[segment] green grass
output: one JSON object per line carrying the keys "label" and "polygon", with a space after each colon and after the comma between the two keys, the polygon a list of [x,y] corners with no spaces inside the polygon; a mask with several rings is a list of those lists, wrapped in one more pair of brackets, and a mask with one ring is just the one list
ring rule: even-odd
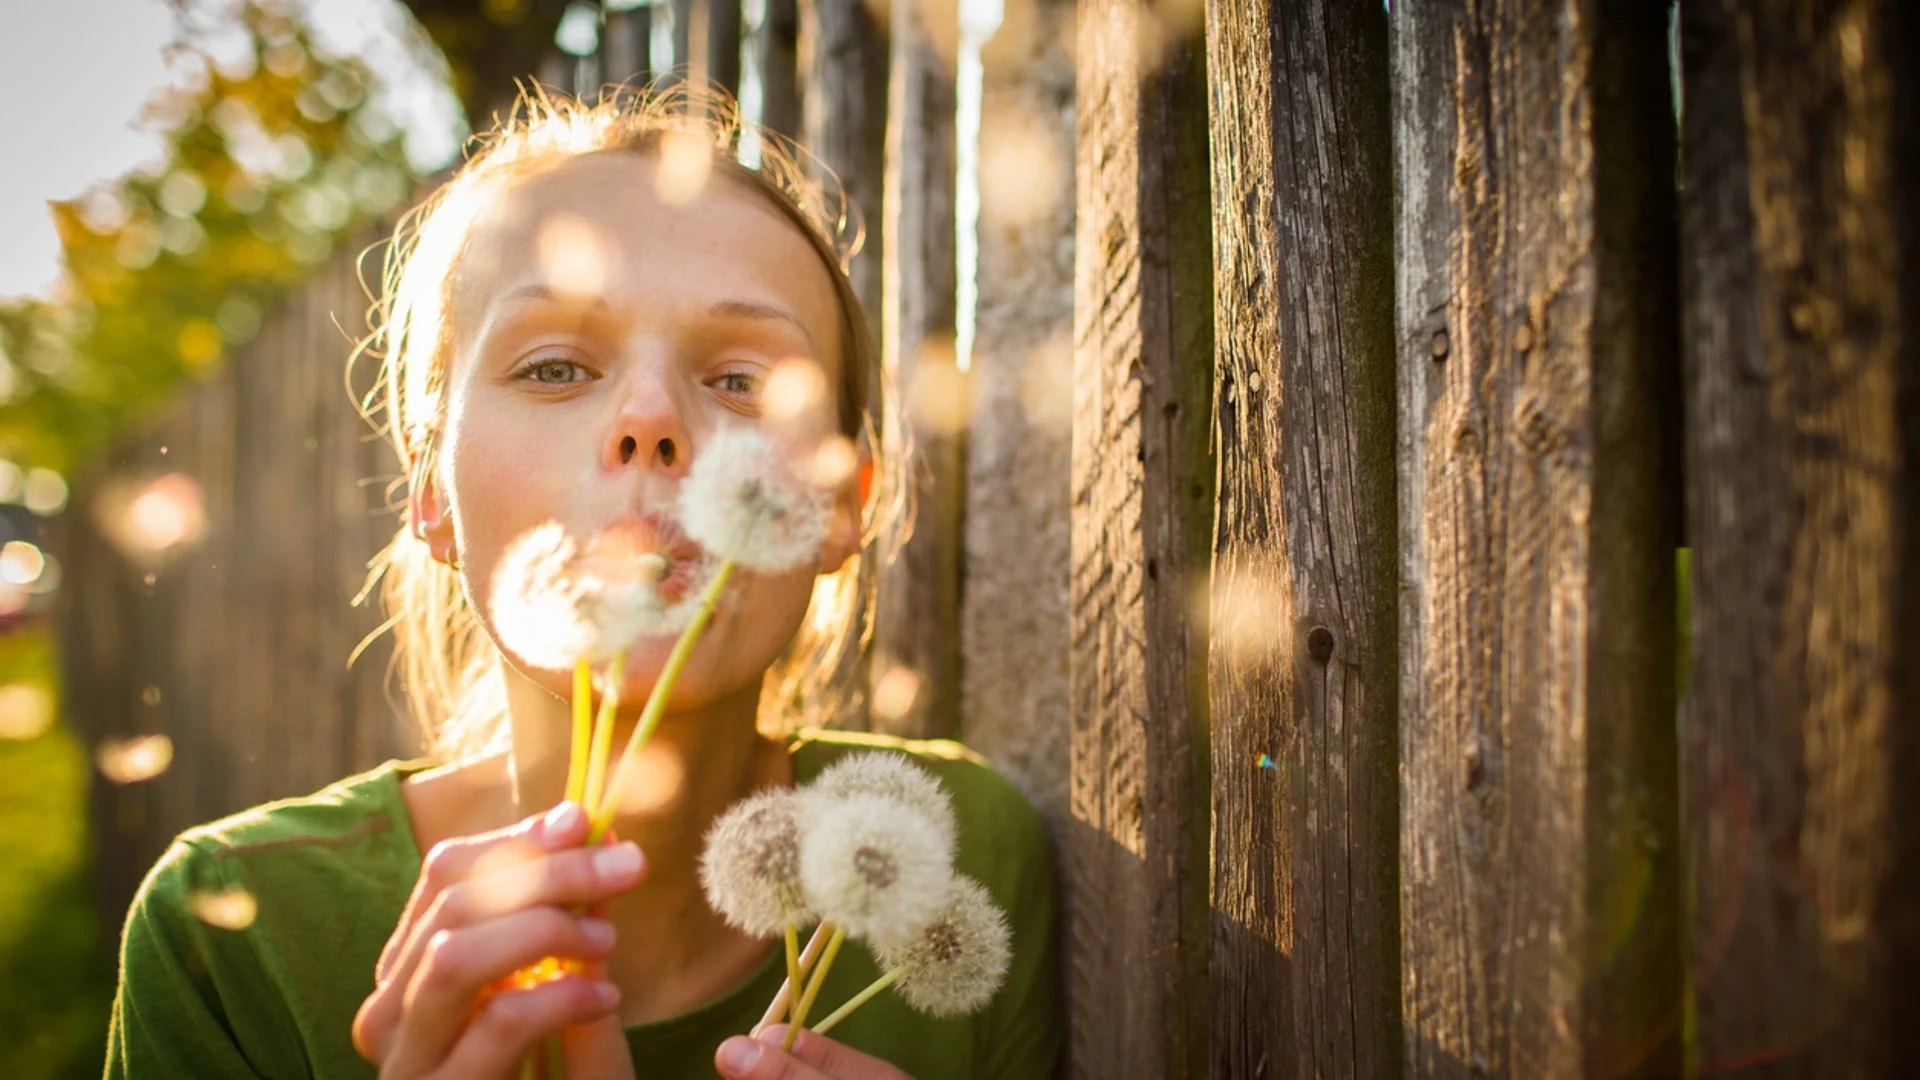
{"label": "green grass", "polygon": [[[102,1065],[106,1022],[112,991],[112,967],[90,887],[87,803],[90,768],[83,746],[57,722],[43,734],[27,740],[0,738],[0,1057],[6,1076],[23,1080],[99,1076]],[[54,689],[53,653],[44,631],[0,635],[0,685],[27,683]]]}

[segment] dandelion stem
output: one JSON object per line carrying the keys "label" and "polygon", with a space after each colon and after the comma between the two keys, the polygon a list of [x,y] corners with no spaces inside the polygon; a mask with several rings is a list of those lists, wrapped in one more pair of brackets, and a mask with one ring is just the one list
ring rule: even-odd
{"label": "dandelion stem", "polygon": [[846,1002],[812,1028],[815,1033],[824,1034],[856,1010],[895,982],[909,970],[906,964],[891,969]]}
{"label": "dandelion stem", "polygon": [[784,938],[788,985],[798,985],[802,977],[802,970],[799,957],[798,937],[798,927],[790,922],[785,929]]}
{"label": "dandelion stem", "polygon": [[584,658],[575,665],[572,694],[572,733],[568,773],[564,799],[585,806],[586,778],[588,774],[589,750],[592,723],[591,708],[591,667]]}
{"label": "dandelion stem", "polygon": [[733,574],[734,562],[728,561],[721,564],[703,596],[700,605],[679,638],[650,694],[642,713],[599,799],[594,800],[590,811],[592,822],[588,844],[596,844],[609,827],[618,804],[618,797],[629,766],[649,738],[664,712],[668,695],[712,616],[719,597]]}
{"label": "dandelion stem", "polygon": [[815,930],[801,954],[798,967],[799,979],[790,975],[771,1000],[762,1018],[751,1030],[750,1035],[755,1037],[769,1025],[779,1021],[786,1015],[796,987],[801,987],[801,980],[810,971],[831,934],[831,924],[821,923]]}
{"label": "dandelion stem", "polygon": [[[600,709],[593,728],[591,749],[585,774],[584,806],[591,808],[600,806],[608,779],[606,773],[617,716],[620,690],[626,666],[626,649],[616,650],[610,661]],[[597,842],[597,834],[590,839],[590,843]]]}
{"label": "dandelion stem", "polygon": [[782,1044],[782,1051],[791,1051],[814,1001],[823,987],[825,979],[845,937],[845,931],[836,925],[827,943],[826,950],[810,975],[805,992],[794,1009],[791,1021]]}
{"label": "dandelion stem", "polygon": [[546,1059],[544,1077],[548,1080],[566,1080],[567,1076],[563,1047],[560,1034],[556,1032],[547,1036],[544,1042]]}

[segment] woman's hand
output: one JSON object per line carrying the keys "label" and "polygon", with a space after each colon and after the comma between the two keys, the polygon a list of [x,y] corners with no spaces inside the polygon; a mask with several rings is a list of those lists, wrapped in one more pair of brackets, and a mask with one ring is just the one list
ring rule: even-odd
{"label": "woman's hand", "polygon": [[[619,990],[606,980],[604,960],[615,941],[612,923],[574,910],[590,909],[639,884],[644,862],[638,847],[625,843],[583,848],[589,824],[579,805],[564,802],[546,814],[504,829],[435,845],[376,969],[376,989],[364,1002],[353,1023],[353,1044],[387,1078],[510,1078],[543,1037],[565,1029],[569,1075],[576,1080],[618,1080],[632,1077],[631,1062],[615,1011]],[[533,987],[483,993],[502,978],[549,955],[587,961],[583,972]]]}
{"label": "woman's hand", "polygon": [[857,1051],[826,1036],[803,1030],[790,1053],[780,1050],[788,1025],[776,1024],[768,1027],[755,1038],[739,1036],[729,1039],[717,1049],[715,1061],[719,1073],[728,1080],[912,1080],[906,1074],[889,1063]]}

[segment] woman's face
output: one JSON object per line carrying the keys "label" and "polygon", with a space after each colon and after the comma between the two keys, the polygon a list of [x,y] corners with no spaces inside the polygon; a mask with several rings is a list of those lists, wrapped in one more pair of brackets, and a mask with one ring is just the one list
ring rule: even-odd
{"label": "woman's face", "polygon": [[[451,309],[447,412],[438,499],[448,531],[477,611],[490,612],[494,569],[516,538],[552,519],[583,544],[609,526],[668,530],[678,486],[708,439],[725,424],[772,426],[764,391],[777,364],[816,364],[818,388],[838,386],[840,346],[837,296],[817,253],[791,222],[737,183],[714,175],[690,201],[667,202],[656,192],[656,157],[610,152],[582,157],[510,184],[482,213],[461,259]],[[780,575],[740,575],[675,687],[673,705],[691,707],[755,685],[804,618],[815,574],[833,570],[858,547],[858,503],[845,484],[820,561]],[[777,436],[803,454],[838,433],[837,395],[828,389],[781,413]],[[644,639],[631,650],[624,698],[649,688],[673,643],[665,637]],[[560,696],[568,691],[567,673],[532,670],[516,662],[517,670]]]}

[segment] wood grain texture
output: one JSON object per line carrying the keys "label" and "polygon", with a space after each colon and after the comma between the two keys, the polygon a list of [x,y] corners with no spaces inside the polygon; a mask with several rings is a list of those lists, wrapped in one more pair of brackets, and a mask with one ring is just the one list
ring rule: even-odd
{"label": "wood grain texture", "polygon": [[742,19],[741,0],[705,0],[707,47],[707,72],[709,79],[736,97],[739,93],[742,62]]}
{"label": "wood grain texture", "polygon": [[1088,0],[1080,5],[1077,38],[1076,263],[1071,547],[1071,766],[1067,847],[1072,1073],[1084,1077],[1180,1078],[1207,1073],[1207,649],[1204,612],[1213,500],[1208,449],[1213,350],[1204,49],[1197,26],[1170,40],[1147,6],[1127,0]]}
{"label": "wood grain texture", "polygon": [[1007,5],[1001,26],[983,49],[977,325],[969,372],[975,402],[968,432],[962,625],[962,736],[1021,786],[1051,816],[1065,813],[1067,784],[1069,612],[1068,600],[1074,221],[1074,70],[1070,56],[1074,6],[1064,0],[1017,0]]}
{"label": "wood grain texture", "polygon": [[796,0],[765,0],[761,20],[753,35],[755,61],[759,69],[762,100],[761,121],[768,129],[791,138],[801,135],[801,91],[798,73],[798,51],[800,27],[799,7]]}
{"label": "wood grain texture", "polygon": [[600,58],[602,77],[606,82],[627,85],[637,88],[645,85],[652,76],[651,46],[653,31],[653,8],[648,4],[621,11],[607,11],[601,35]]}
{"label": "wood grain texture", "polygon": [[1685,4],[1684,254],[1693,596],[1692,681],[1683,742],[1692,882],[1690,960],[1696,997],[1697,1069],[1748,1076],[1845,1078],[1896,1075],[1920,1058],[1920,1033],[1908,1004],[1920,914],[1919,703],[1915,693],[1916,533],[1920,531],[1920,464],[1916,464],[1914,396],[1920,377],[1920,251],[1914,231],[1915,133],[1920,127],[1913,15],[1896,2],[1702,2]]}
{"label": "wood grain texture", "polygon": [[[372,440],[340,378],[351,345],[341,327],[359,327],[366,304],[349,257],[325,266],[240,348],[217,377],[195,388],[163,419],[78,484],[59,548],[68,575],[59,617],[64,693],[78,732],[92,748],[132,735],[163,734],[174,743],[173,765],[155,779],[119,786],[97,775],[92,794],[95,835],[111,857],[96,860],[99,902],[107,925],[118,927],[137,884],[174,835],[186,828],[271,799],[304,794],[391,757],[418,753],[420,738],[385,691],[389,650],[378,643],[349,668],[347,657],[380,620],[374,610],[349,606],[365,578],[367,562],[398,525],[384,507],[382,478],[394,469],[385,445]],[[196,485],[207,524],[202,539],[159,558],[135,557],[113,545],[100,517],[124,511],[126,493],[171,472]]]}
{"label": "wood grain texture", "polygon": [[903,407],[881,416],[883,445],[906,454],[911,530],[892,562],[879,567],[870,676],[874,689],[902,670],[918,688],[901,711],[889,710],[886,696],[874,694],[873,729],[920,739],[958,734],[961,537],[965,475],[965,384],[956,367],[955,150],[956,89],[953,44],[958,39],[958,10],[949,0],[894,0],[890,25],[892,52],[887,116],[881,354],[886,379],[899,389]]}
{"label": "wood grain texture", "polygon": [[1213,1072],[1217,1075],[1392,1077],[1399,1069],[1397,709],[1392,232],[1386,18],[1373,4],[1214,2],[1209,11],[1218,373],[1214,404],[1219,482],[1210,642],[1213,797]]}
{"label": "wood grain texture", "polygon": [[[885,168],[885,147],[890,55],[885,29],[864,0],[805,0],[801,10],[801,59],[805,145],[845,194],[851,219],[848,226],[863,235],[863,245],[847,266],[854,290],[877,335],[882,331],[881,268],[885,245],[881,231]],[[872,403],[875,418],[880,415],[879,380],[875,380]]]}
{"label": "wood grain texture", "polygon": [[1672,121],[1661,4],[1458,2],[1394,4],[1391,40],[1399,208],[1396,282],[1400,393],[1402,877],[1403,999],[1408,1074],[1423,1076],[1593,1077],[1677,1072],[1680,1013],[1673,553],[1677,539],[1676,352]]}

